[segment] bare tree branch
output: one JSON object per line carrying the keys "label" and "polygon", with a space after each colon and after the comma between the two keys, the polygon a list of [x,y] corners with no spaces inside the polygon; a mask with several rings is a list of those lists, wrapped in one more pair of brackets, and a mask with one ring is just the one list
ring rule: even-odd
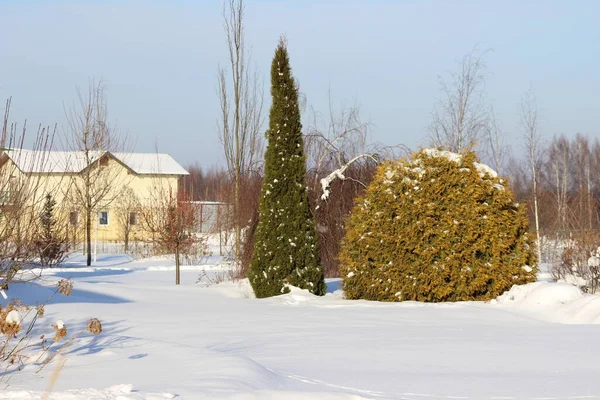
{"label": "bare tree branch", "polygon": [[431,142],[434,146],[458,153],[463,152],[474,147],[481,138],[489,131],[490,119],[489,110],[485,103],[485,57],[487,50],[480,54],[476,48],[463,57],[458,72],[451,73],[448,81],[440,77],[440,86],[443,97],[434,108],[432,115],[432,121],[428,129]]}

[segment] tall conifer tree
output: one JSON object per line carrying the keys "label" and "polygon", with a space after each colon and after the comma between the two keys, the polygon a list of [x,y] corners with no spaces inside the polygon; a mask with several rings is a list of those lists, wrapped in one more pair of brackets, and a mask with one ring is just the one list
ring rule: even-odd
{"label": "tall conifer tree", "polygon": [[261,298],[273,296],[288,292],[287,284],[306,289],[317,295],[324,295],[326,287],[319,257],[319,251],[314,220],[309,205],[307,189],[304,179],[306,170],[302,130],[298,100],[298,90],[292,75],[285,39],[281,39],[276,50],[271,69],[271,85],[272,105],[270,111],[269,128],[267,132],[268,145],[265,155],[265,174],[262,187],[259,220],[255,238],[255,244],[249,272],[249,279],[257,297]]}

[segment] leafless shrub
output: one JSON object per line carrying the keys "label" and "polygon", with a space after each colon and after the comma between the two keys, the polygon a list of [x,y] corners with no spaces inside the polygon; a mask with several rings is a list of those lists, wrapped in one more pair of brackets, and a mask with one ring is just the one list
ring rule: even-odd
{"label": "leafless shrub", "polygon": [[562,252],[559,262],[553,264],[550,270],[551,276],[557,280],[563,280],[578,285],[584,292],[596,293],[600,286],[600,234],[596,232],[581,232],[571,236],[566,242],[566,246]]}
{"label": "leafless shrub", "polygon": [[185,254],[182,254],[181,265],[200,265],[204,264],[208,257],[212,255],[205,240],[198,238],[190,247]]}
{"label": "leafless shrub", "polygon": [[196,284],[207,287],[215,285],[224,282],[237,280],[234,268],[228,268],[221,271],[213,271],[209,274],[204,268],[200,273],[198,278]]}
{"label": "leafless shrub", "polygon": [[175,283],[180,285],[180,267],[182,258],[191,252],[195,244],[201,243],[206,239],[196,232],[198,208],[188,201],[182,198],[173,192],[173,188],[163,187],[159,185],[153,191],[153,198],[144,203],[141,212],[141,218],[142,228],[150,238],[150,242],[154,243],[156,254],[174,254],[176,271]]}

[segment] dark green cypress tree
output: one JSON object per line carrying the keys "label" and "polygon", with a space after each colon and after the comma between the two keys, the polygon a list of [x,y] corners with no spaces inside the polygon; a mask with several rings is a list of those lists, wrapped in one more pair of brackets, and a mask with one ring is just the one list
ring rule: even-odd
{"label": "dark green cypress tree", "polygon": [[259,212],[259,221],[255,236],[255,243],[249,273],[249,279],[257,297],[261,298],[273,296],[288,292],[287,284],[306,289],[317,295],[324,295],[326,288],[320,258],[314,219],[310,209],[307,190],[304,179],[306,171],[304,149],[296,83],[292,76],[286,44],[282,38],[276,50],[271,69],[271,85],[272,105],[270,111],[269,128],[267,132],[268,145],[265,155],[265,174],[263,182]]}

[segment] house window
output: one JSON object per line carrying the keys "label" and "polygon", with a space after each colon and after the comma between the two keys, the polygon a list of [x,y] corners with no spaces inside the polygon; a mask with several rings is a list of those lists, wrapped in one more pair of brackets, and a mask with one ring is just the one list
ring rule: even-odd
{"label": "house window", "polygon": [[100,211],[98,215],[99,215],[99,225],[102,226],[107,226],[109,223],[108,211]]}
{"label": "house window", "polygon": [[69,224],[72,226],[77,226],[79,223],[79,213],[76,211],[71,211],[69,214]]}
{"label": "house window", "polygon": [[99,161],[100,167],[104,167],[108,166],[109,161],[108,157],[105,156],[101,158],[100,159]]}
{"label": "house window", "polygon": [[131,226],[138,225],[139,223],[139,216],[137,212],[130,212],[129,215],[129,223]]}

